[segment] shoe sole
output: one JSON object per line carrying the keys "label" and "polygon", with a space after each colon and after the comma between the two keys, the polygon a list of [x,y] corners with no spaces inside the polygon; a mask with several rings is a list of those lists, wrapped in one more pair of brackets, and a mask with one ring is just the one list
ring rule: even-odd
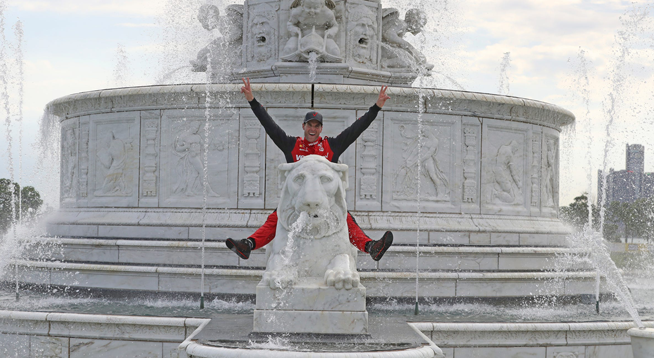
{"label": "shoe sole", "polygon": [[390,233],[384,235],[382,238],[383,242],[384,242],[384,246],[375,257],[373,260],[378,261],[380,260],[387,250],[392,245],[393,241],[393,236],[392,232],[388,232]]}
{"label": "shoe sole", "polygon": [[227,240],[226,242],[226,246],[232,251],[236,253],[239,257],[246,260],[249,259],[249,255],[247,255],[243,253],[239,250],[236,247],[233,240]]}

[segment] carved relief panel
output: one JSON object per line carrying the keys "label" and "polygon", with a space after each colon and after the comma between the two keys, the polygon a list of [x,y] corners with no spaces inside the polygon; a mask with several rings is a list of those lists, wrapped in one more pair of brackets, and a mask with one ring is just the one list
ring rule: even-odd
{"label": "carved relief panel", "polygon": [[[278,165],[286,162],[282,152],[268,136],[266,144],[266,181],[265,204],[265,209],[277,209],[280,192],[280,186],[284,183],[279,179]],[[297,136],[303,136],[302,127],[302,122],[309,109],[277,109],[271,108],[267,110],[277,123],[288,135]],[[356,111],[336,110],[323,110],[316,108],[323,116],[323,130],[321,136],[334,137],[341,132],[356,120]],[[340,162],[349,165],[349,177],[348,179],[349,187],[346,191],[346,196],[348,208],[354,208],[354,188],[356,168],[355,165],[355,144],[353,143],[340,157]]]}
{"label": "carved relief panel", "polygon": [[126,112],[121,114],[101,115],[90,115],[89,164],[89,185],[88,190],[89,206],[138,206],[139,150],[139,112]]}
{"label": "carved relief panel", "polygon": [[461,117],[429,114],[423,115],[421,127],[416,114],[385,112],[384,121],[383,210],[417,211],[419,197],[421,210],[435,212],[459,212],[461,203],[462,183],[462,172],[457,164],[461,159]]}
{"label": "carved relief panel", "polygon": [[542,212],[544,216],[556,217],[558,215],[559,201],[559,164],[560,160],[559,153],[559,132],[548,128],[543,128],[543,138],[541,148],[541,165],[542,177],[541,194],[542,200],[541,204]]}
{"label": "carved relief panel", "polygon": [[480,161],[481,157],[481,135],[482,131],[480,119],[465,116],[462,120],[462,140],[461,153],[463,160],[463,164],[462,205],[462,213],[480,213],[480,189],[481,185],[480,181],[481,173]]}
{"label": "carved relief panel", "polygon": [[80,123],[79,128],[78,159],[79,157],[79,191],[78,206],[83,207],[88,206],[88,186],[89,164],[89,137],[90,133],[89,116],[84,116],[79,119]]}
{"label": "carved relief panel", "polygon": [[141,180],[140,187],[140,195],[139,206],[144,207],[157,207],[159,203],[158,199],[159,193],[159,158],[160,136],[160,119],[161,115],[160,111],[145,111],[141,113],[141,161],[140,176]]}
{"label": "carved relief panel", "polygon": [[246,46],[245,58],[245,62],[248,68],[268,67],[279,60],[279,45],[280,41],[279,36],[280,22],[278,18],[279,2],[275,1],[248,1],[245,6],[244,19],[244,42]]}
{"label": "carved relief panel", "polygon": [[381,48],[381,4],[367,1],[348,1],[346,7],[345,33],[346,62],[355,67],[362,67],[372,69],[379,69],[379,59]]}
{"label": "carved relief panel", "polygon": [[79,176],[78,167],[78,148],[79,118],[73,118],[63,122],[61,126],[61,161],[60,176],[61,180],[60,189],[60,202],[62,207],[71,206],[75,206],[77,198],[79,185],[78,180]]}
{"label": "carved relief panel", "polygon": [[[382,177],[383,149],[382,145],[383,141],[383,116],[384,112],[380,112],[375,120],[370,126],[359,138],[356,143],[356,210],[381,210],[382,204]],[[358,116],[364,115],[365,111],[358,111]]]}
{"label": "carved relief panel", "polygon": [[489,213],[498,213],[510,215],[529,215],[531,187],[531,164],[532,158],[531,125],[494,120],[484,118],[483,124],[482,171],[482,214]]}
{"label": "carved relief panel", "polygon": [[541,200],[541,172],[540,168],[541,164],[541,154],[542,132],[540,126],[532,126],[532,135],[531,140],[532,144],[531,149],[531,157],[530,161],[531,165],[530,176],[530,208],[532,216],[540,216],[541,212],[540,208]]}
{"label": "carved relief panel", "polygon": [[[171,110],[162,112],[161,129],[160,168],[160,207],[189,207],[200,208],[204,206],[205,191],[207,207],[214,208],[235,208],[237,204],[238,156],[238,141],[239,137],[238,116],[233,113],[221,113],[216,110],[210,110],[210,120],[207,122],[204,109],[193,109],[191,110]],[[205,190],[205,174],[207,184]]]}
{"label": "carved relief panel", "polygon": [[265,172],[266,168],[265,157],[265,152],[266,136],[265,131],[250,109],[241,109],[240,132],[240,155],[239,162],[242,163],[239,167],[239,189],[238,208],[256,209],[264,207]]}

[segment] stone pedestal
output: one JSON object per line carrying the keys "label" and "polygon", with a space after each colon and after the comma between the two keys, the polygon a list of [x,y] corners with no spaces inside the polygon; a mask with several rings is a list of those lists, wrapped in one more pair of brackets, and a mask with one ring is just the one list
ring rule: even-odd
{"label": "stone pedestal", "polygon": [[639,358],[654,357],[654,328],[632,328],[628,330],[628,333],[631,337],[631,344],[634,358]]}
{"label": "stone pedestal", "polygon": [[256,289],[256,308],[254,312],[254,333],[280,333],[337,334],[368,334],[368,315],[366,309],[366,288],[361,285],[350,290],[338,290],[333,287],[327,287],[317,280],[305,280],[286,290],[274,290],[266,285],[259,284]]}

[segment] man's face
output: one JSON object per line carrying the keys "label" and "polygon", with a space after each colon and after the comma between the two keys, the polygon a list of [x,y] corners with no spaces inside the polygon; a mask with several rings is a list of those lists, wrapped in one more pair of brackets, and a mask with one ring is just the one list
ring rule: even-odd
{"label": "man's face", "polygon": [[310,143],[315,142],[319,137],[322,131],[322,126],[319,121],[314,120],[312,120],[306,123],[303,123],[302,127],[304,131],[304,139]]}
{"label": "man's face", "polygon": [[324,0],[305,0],[304,3],[304,8],[307,12],[309,16],[315,16],[320,10],[324,4]]}

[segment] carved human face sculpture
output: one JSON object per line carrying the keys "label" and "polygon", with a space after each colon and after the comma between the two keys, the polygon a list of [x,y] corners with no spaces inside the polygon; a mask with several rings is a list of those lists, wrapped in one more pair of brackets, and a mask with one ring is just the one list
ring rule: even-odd
{"label": "carved human face sculpture", "polygon": [[375,39],[375,25],[372,19],[363,16],[350,31],[350,36],[352,43],[352,55],[355,61],[366,64],[368,63],[372,63],[372,57],[373,43]]}
{"label": "carved human face sculpture", "polygon": [[200,7],[198,14],[198,20],[207,31],[211,31],[219,26],[219,9],[215,5],[205,4]]}
{"label": "carved human face sculpture", "polygon": [[303,3],[303,7],[305,10],[307,15],[312,17],[317,15],[325,4],[324,0],[304,0]]}
{"label": "carved human face sculpture", "polygon": [[252,21],[252,34],[254,42],[254,59],[258,62],[265,62],[272,56],[273,32],[268,19],[261,15],[256,15]]}
{"label": "carved human face sculpture", "polygon": [[421,10],[413,8],[407,11],[405,16],[405,20],[407,28],[407,31],[415,35],[416,35],[422,31],[427,22],[427,18],[425,13]]}

